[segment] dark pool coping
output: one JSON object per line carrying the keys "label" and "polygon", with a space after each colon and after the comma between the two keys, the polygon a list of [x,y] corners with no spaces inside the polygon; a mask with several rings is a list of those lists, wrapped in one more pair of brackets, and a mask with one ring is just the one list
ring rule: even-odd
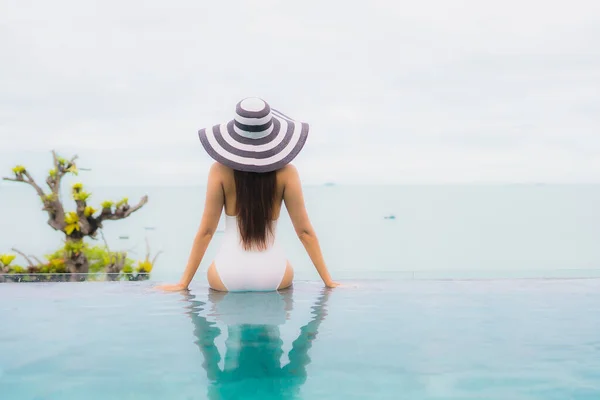
{"label": "dark pool coping", "polygon": [[[600,279],[600,268],[591,268],[589,269],[565,269],[543,270],[505,270],[501,271],[487,270],[431,270],[409,271],[335,271],[336,280],[345,281],[383,281],[390,280],[394,281],[429,280],[441,281],[452,280],[460,281],[467,280],[561,280],[584,279]],[[110,274],[102,273],[80,274],[41,274],[0,274],[0,283],[26,283],[49,282],[114,282],[142,281],[161,282],[165,279],[151,279],[151,274]],[[303,279],[298,275],[296,281],[313,281],[315,278]]]}
{"label": "dark pool coping", "polygon": [[0,283],[28,283],[51,282],[75,282],[92,281],[103,282],[126,281],[146,281],[150,279],[150,274],[145,274],[141,273],[137,274],[125,274],[89,273],[85,274],[69,273],[60,274],[38,273],[26,273],[24,274],[0,274]]}

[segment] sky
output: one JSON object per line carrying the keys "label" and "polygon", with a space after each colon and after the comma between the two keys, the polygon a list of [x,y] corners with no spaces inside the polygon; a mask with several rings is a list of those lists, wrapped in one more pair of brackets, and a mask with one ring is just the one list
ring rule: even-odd
{"label": "sky", "polygon": [[39,180],[51,166],[50,150],[55,149],[64,155],[79,154],[81,167],[93,169],[85,174],[85,182],[97,185],[204,185],[211,161],[197,138],[198,129],[231,120],[238,100],[256,95],[288,115],[312,125],[307,144],[294,162],[305,183],[318,184],[326,182],[387,184],[406,183],[600,183],[600,2],[594,0],[550,1],[525,0],[319,1],[172,1],[1,0],[0,11],[0,175],[5,176],[15,164],[25,164]]}

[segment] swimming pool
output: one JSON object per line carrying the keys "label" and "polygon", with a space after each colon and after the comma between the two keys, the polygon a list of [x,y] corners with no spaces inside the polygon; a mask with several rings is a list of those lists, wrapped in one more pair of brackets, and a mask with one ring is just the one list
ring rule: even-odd
{"label": "swimming pool", "polygon": [[213,295],[202,285],[193,286],[190,294],[154,292],[151,282],[0,284],[0,386],[2,399],[247,399],[503,399],[599,399],[600,391],[600,280],[595,279],[533,280],[374,280],[355,282],[353,286],[329,291],[314,282],[298,282],[292,292]]}

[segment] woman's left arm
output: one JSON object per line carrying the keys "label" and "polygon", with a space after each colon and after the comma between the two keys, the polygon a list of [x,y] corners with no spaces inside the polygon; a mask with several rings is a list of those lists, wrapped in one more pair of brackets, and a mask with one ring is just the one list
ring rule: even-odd
{"label": "woman's left arm", "polygon": [[156,288],[169,291],[175,291],[187,289],[195,274],[202,260],[208,246],[216,230],[224,205],[224,198],[222,182],[219,164],[215,163],[210,170],[208,179],[205,206],[200,226],[196,234],[186,268],[178,284],[172,285],[163,285]]}

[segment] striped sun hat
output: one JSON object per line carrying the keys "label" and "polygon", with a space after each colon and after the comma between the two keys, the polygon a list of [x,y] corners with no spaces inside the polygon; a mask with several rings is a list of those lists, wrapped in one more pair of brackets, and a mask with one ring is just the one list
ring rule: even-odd
{"label": "striped sun hat", "polygon": [[295,121],[269,106],[264,100],[257,98],[245,98],[237,104],[234,119],[226,123],[203,129],[198,132],[201,143],[210,156],[218,162],[236,170],[252,172],[268,172],[278,170],[293,160],[304,146],[309,130],[309,124]]}

